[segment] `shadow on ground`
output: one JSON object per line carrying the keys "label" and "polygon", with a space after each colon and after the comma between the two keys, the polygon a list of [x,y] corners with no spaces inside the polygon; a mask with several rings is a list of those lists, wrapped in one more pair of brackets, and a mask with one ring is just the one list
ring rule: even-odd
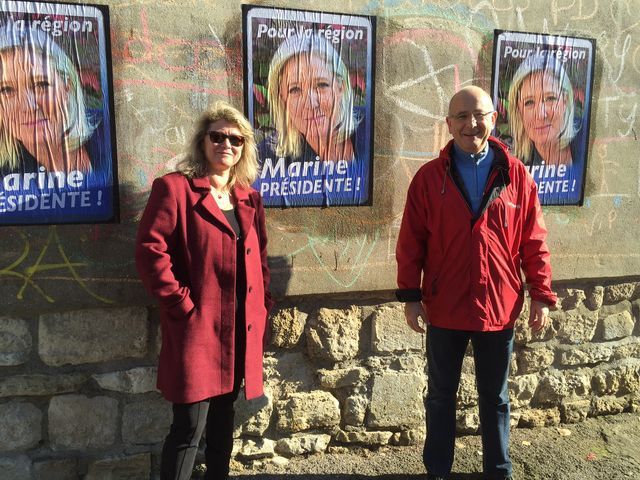
{"label": "shadow on ground", "polygon": [[[426,480],[426,474],[393,474],[371,475],[347,474],[289,474],[284,473],[280,474],[269,474],[247,475],[242,475],[231,477],[234,480]],[[450,475],[449,480],[483,480],[483,475],[474,473],[454,473]]]}

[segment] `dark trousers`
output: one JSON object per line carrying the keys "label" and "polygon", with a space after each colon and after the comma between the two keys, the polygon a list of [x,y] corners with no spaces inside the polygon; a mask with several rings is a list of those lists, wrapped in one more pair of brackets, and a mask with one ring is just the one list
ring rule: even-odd
{"label": "dark trousers", "polygon": [[205,457],[207,468],[205,479],[210,480],[227,480],[229,472],[229,466],[233,444],[234,416],[234,402],[238,396],[239,388],[235,388],[233,392],[191,404],[173,404],[173,420],[170,431],[164,442],[161,460],[161,480],[191,480],[192,473],[200,439],[206,429],[206,438]]}
{"label": "dark trousers", "polygon": [[461,331],[428,326],[427,333],[428,389],[425,405],[426,410],[427,432],[423,455],[424,464],[429,473],[442,476],[448,476],[453,465],[456,425],[456,403],[463,359],[469,342],[473,346],[483,450],[483,469],[486,479],[501,479],[512,474],[512,466],[509,454],[509,426],[510,409],[508,387],[509,368],[513,346],[513,329],[494,332],[483,332]]}
{"label": "dark trousers", "polygon": [[233,445],[234,418],[235,414],[234,403],[238,396],[244,375],[244,360],[246,337],[244,333],[245,324],[243,311],[240,307],[236,313],[234,371],[234,386],[232,392],[189,404],[173,404],[173,419],[170,431],[164,442],[161,457],[161,480],[190,480],[198,448],[203,431],[206,435],[205,458],[207,469],[205,480],[228,480],[229,466]]}

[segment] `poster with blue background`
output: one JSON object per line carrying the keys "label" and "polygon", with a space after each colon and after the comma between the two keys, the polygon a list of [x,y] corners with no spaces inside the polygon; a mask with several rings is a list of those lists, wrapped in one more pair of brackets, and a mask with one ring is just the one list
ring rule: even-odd
{"label": "poster with blue background", "polygon": [[245,112],[256,130],[261,173],[254,186],[261,194],[267,207],[371,205],[373,141],[373,109],[375,17],[271,8],[243,5],[243,21],[245,56]]}
{"label": "poster with blue background", "polygon": [[0,1],[0,225],[19,225],[114,222],[118,220],[117,181],[112,86],[110,67],[109,20],[107,6],[77,5],[57,3]]}
{"label": "poster with blue background", "polygon": [[595,40],[591,39],[535,33],[496,30],[494,37],[494,54],[492,84],[493,101],[498,113],[495,135],[511,147],[512,154],[524,162],[537,184],[539,198],[542,205],[582,205],[587,164],[595,47]]}

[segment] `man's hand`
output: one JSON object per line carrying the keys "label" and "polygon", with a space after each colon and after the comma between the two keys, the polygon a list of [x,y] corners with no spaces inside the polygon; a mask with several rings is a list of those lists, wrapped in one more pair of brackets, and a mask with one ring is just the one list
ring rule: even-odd
{"label": "man's hand", "polygon": [[416,332],[421,333],[425,333],[425,329],[421,326],[420,317],[424,325],[428,325],[428,318],[426,313],[423,307],[421,302],[407,302],[404,309],[406,321],[410,328]]}
{"label": "man's hand", "polygon": [[530,303],[530,310],[529,325],[534,332],[540,331],[542,329],[546,326],[549,320],[549,307],[545,303],[538,301],[532,299]]}

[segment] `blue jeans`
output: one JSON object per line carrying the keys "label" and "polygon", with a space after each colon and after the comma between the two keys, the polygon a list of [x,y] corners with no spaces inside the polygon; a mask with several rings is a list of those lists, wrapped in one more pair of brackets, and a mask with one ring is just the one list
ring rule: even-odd
{"label": "blue jeans", "polygon": [[473,347],[483,450],[483,470],[486,478],[501,479],[512,474],[512,466],[508,451],[510,406],[507,380],[513,345],[513,329],[494,332],[461,331],[428,326],[427,332],[428,391],[425,403],[426,412],[427,434],[423,454],[424,465],[429,473],[441,476],[448,476],[453,465],[456,425],[456,401],[463,359],[470,339]]}

